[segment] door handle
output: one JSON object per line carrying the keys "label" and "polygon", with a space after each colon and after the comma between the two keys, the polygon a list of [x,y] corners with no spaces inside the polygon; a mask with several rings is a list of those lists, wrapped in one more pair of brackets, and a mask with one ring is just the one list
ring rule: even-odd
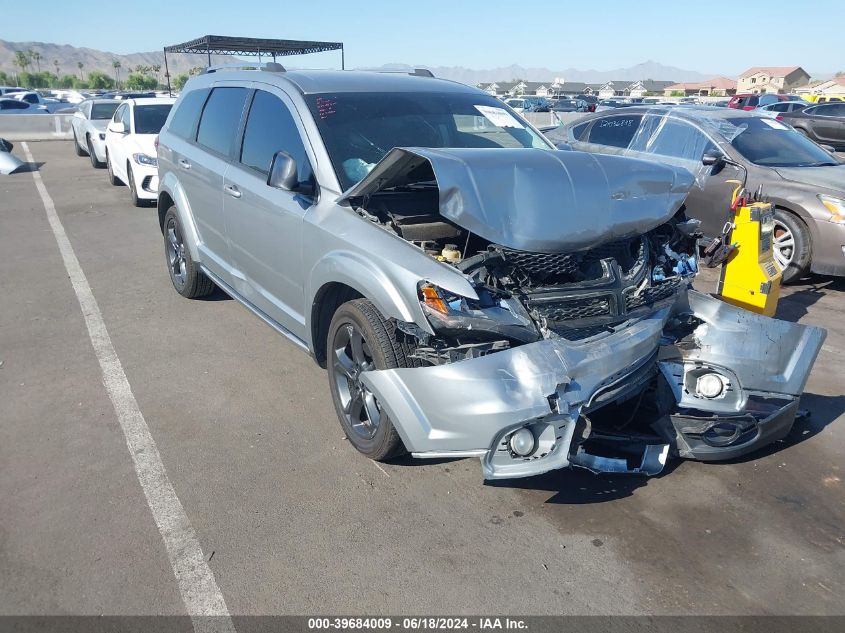
{"label": "door handle", "polygon": [[177,161],[182,168],[187,170],[191,168],[191,163],[184,159],[185,158],[181,158]]}
{"label": "door handle", "polygon": [[224,185],[224,192],[229,195],[235,198],[240,198],[242,194],[241,193],[237,186],[233,185]]}

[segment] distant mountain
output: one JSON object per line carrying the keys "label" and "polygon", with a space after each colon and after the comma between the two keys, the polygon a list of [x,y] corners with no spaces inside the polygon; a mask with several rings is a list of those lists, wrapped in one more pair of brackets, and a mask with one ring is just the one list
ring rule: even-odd
{"label": "distant mountain", "polygon": [[[433,66],[392,63],[381,66],[376,70],[409,70],[415,68],[426,68],[432,71],[436,76],[472,85],[483,82],[506,81],[519,78],[528,81],[547,81],[561,77],[565,80],[595,83],[611,80],[635,81],[649,79],[682,82],[700,81],[712,77],[717,73],[706,74],[663,65],[653,61],[648,61],[626,68],[604,71],[569,68],[561,70],[513,65],[482,70],[472,69],[460,66]],[[59,74],[79,75],[78,61],[83,63],[83,74],[96,70],[114,76],[113,60],[121,63],[121,77],[126,77],[131,69],[138,65],[147,66],[161,65],[160,80],[164,80],[164,55],[159,51],[119,55],[104,51],[49,43],[33,42],[11,42],[0,40],[0,69],[12,74],[18,70],[14,63],[16,51],[37,51],[41,56],[41,70],[55,72],[54,60],[59,61]],[[171,76],[188,72],[191,68],[208,64],[205,55],[172,54],[167,56]],[[212,55],[212,64],[236,63],[237,59],[227,56]],[[38,70],[34,64],[29,71]]]}
{"label": "distant mountain", "polygon": [[571,68],[560,70],[513,65],[483,70],[478,70],[457,66],[442,66],[412,65],[393,63],[374,68],[380,70],[407,70],[415,68],[425,68],[431,70],[435,76],[453,80],[472,85],[484,82],[503,81],[518,79],[529,81],[547,81],[557,78],[562,78],[566,81],[596,83],[612,80],[632,81],[649,79],[656,80],[669,80],[679,82],[691,82],[702,81],[717,75],[717,73],[704,74],[696,71],[685,70],[651,61],[647,61],[630,67],[606,71],[590,70],[582,70]]}
{"label": "distant mountain", "polygon": [[[41,55],[40,65],[42,71],[55,72],[54,59],[59,61],[59,75],[71,74],[79,77],[78,61],[83,63],[82,73],[86,76],[90,71],[100,71],[114,77],[113,61],[118,60],[121,65],[120,74],[122,78],[127,77],[130,70],[136,66],[161,66],[159,79],[164,82],[164,52],[145,52],[121,55],[93,49],[38,42],[11,42],[0,40],[0,70],[13,74],[19,70],[15,64],[15,52],[33,50]],[[206,55],[168,54],[168,65],[172,76],[186,72],[194,67],[207,65]],[[233,57],[212,55],[212,64],[220,64],[233,63]],[[37,71],[37,66],[33,63],[28,71]]]}

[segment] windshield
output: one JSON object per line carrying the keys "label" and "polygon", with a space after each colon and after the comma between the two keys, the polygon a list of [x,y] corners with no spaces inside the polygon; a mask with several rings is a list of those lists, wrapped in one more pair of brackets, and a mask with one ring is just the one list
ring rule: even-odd
{"label": "windshield", "polygon": [[99,120],[110,119],[113,115],[119,103],[96,103],[92,105],[91,120]]}
{"label": "windshield", "polygon": [[167,104],[145,105],[136,105],[134,110],[135,134],[158,134],[163,126],[173,104]]}
{"label": "windshield", "polygon": [[731,142],[732,146],[749,161],[757,165],[773,167],[800,167],[834,165],[838,164],[826,151],[795,130],[775,119],[750,117],[729,119],[730,123],[742,130]]}
{"label": "windshield", "polygon": [[454,148],[551,148],[544,139],[508,110],[494,97],[471,93],[392,93],[326,93],[306,96],[306,100],[323,140],[342,189],[347,189],[367,175],[374,165],[395,147]]}

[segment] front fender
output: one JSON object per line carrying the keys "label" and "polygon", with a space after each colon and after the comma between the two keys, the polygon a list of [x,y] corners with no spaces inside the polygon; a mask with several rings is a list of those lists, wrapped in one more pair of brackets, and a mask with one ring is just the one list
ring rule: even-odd
{"label": "front fender", "polygon": [[[311,270],[307,281],[306,294],[312,304],[325,284],[338,283],[349,286],[371,301],[383,316],[407,322],[415,322],[428,328],[427,321],[423,317],[416,296],[416,287],[413,293],[413,302],[400,291],[400,282],[390,277],[387,272],[379,268],[362,255],[347,251],[335,250],[324,255]],[[312,331],[311,315],[313,310],[306,310],[306,331]]]}
{"label": "front fender", "polygon": [[198,248],[199,238],[190,205],[181,184],[172,172],[168,171],[164,175],[159,184],[159,204],[163,193],[168,194],[174,203],[183,233],[183,237],[194,262],[201,262]]}

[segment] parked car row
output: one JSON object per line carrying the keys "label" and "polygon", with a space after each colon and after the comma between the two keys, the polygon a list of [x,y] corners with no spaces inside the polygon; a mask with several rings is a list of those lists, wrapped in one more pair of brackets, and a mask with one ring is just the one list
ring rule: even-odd
{"label": "parked car row", "polygon": [[107,167],[109,182],[113,185],[125,184],[128,188],[131,200],[136,207],[157,199],[158,176],[155,140],[166,120],[175,99],[169,98],[153,97],[149,98],[105,99],[87,99],[78,105],[72,119],[73,142],[75,153],[79,156],[88,155],[94,168]]}

